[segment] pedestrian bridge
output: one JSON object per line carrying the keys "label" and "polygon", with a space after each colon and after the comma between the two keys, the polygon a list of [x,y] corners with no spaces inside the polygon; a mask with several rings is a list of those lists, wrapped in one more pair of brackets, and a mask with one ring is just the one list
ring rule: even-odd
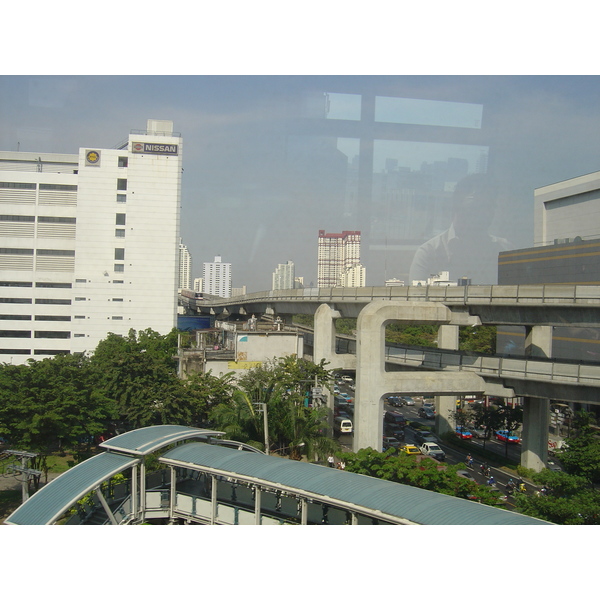
{"label": "pedestrian bridge", "polygon": [[[281,525],[285,524],[320,525],[422,524],[427,525],[506,525],[549,524],[544,521],[471,501],[324,466],[267,455],[246,445],[221,439],[222,432],[171,425],[158,425],[128,432],[101,444],[105,451],[75,466],[40,489],[6,519],[6,524],[21,525],[67,524],[140,524]],[[145,462],[148,455],[164,450],[159,460],[164,469],[156,473],[146,475]],[[108,484],[117,473],[126,473],[128,483],[119,489]],[[87,502],[78,504],[85,497]]]}

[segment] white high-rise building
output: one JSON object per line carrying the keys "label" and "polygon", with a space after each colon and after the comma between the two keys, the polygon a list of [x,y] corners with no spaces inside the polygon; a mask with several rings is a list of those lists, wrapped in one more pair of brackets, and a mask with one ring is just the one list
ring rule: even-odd
{"label": "white high-rise building", "polygon": [[180,240],[179,249],[179,289],[186,289],[191,290],[192,281],[191,277],[192,269],[192,257],[187,247]]}
{"label": "white high-rise building", "polygon": [[127,141],[114,150],[90,146],[80,149],[78,154],[54,154],[39,152],[0,152],[0,334],[0,361],[20,364],[30,358],[41,359],[61,353],[92,351],[109,332],[120,334],[151,328],[162,334],[168,333],[176,324],[182,147],[182,140],[170,121],[147,120],[147,130],[131,132]]}
{"label": "white high-rise building", "polygon": [[293,261],[288,261],[285,263],[279,264],[272,276],[272,290],[294,289],[295,285],[295,267]]}
{"label": "white high-rise building", "polygon": [[193,283],[193,291],[200,293],[203,291],[203,279],[201,278],[194,278]]}
{"label": "white high-rise building", "polygon": [[318,271],[317,283],[318,287],[335,287],[340,285],[340,277],[349,269],[360,264],[360,245],[361,231],[344,231],[340,233],[327,233],[320,229],[318,241]]}
{"label": "white high-rise building", "polygon": [[214,262],[207,262],[203,263],[203,281],[204,293],[211,295],[219,296],[225,298],[231,297],[232,288],[231,284],[232,280],[231,275],[231,263],[223,263],[220,256],[215,256]]}

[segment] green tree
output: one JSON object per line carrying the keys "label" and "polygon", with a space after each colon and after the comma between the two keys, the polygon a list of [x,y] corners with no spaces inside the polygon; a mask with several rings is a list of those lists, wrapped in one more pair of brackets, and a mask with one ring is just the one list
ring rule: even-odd
{"label": "green tree", "polygon": [[[307,396],[317,380],[322,386],[330,381],[330,373],[322,360],[319,364],[292,356],[286,356],[250,370],[237,380],[239,387],[246,395],[252,407],[265,403],[267,411],[269,438],[271,449],[289,454],[294,458],[299,458],[301,454],[306,454],[310,459],[334,451],[339,447],[337,443],[327,436],[327,408],[307,407]],[[246,435],[257,435],[252,429],[255,421],[251,420],[245,425],[250,428]],[[260,439],[265,439],[261,421],[256,427],[261,432]],[[211,411],[211,418],[216,414]]]}
{"label": "green tree", "polygon": [[459,349],[463,351],[470,351],[492,355],[496,353],[496,326],[482,326],[470,327],[461,327],[459,330]]}
{"label": "green tree", "polygon": [[574,417],[574,427],[570,437],[566,438],[566,447],[556,452],[566,472],[575,475],[581,476],[595,484],[600,483],[600,440],[594,427],[595,419],[593,415],[585,411],[579,411]]}
{"label": "green tree", "polygon": [[369,448],[359,450],[357,453],[342,453],[341,458],[346,464],[346,470],[429,490],[444,494],[476,501],[497,507],[500,503],[498,492],[485,486],[481,486],[476,483],[458,475],[458,471],[465,468],[465,464],[451,465],[443,465],[428,457],[420,457],[410,456],[403,453],[395,455],[392,448],[383,453]]}
{"label": "green tree", "polygon": [[128,336],[121,336],[111,333],[99,343],[91,359],[100,376],[100,385],[104,394],[115,401],[120,418],[126,421],[133,428],[166,423],[181,424],[188,424],[193,417],[194,411],[193,400],[185,394],[186,386],[177,376],[176,363],[173,357],[176,353],[177,343],[176,331],[164,336],[150,330],[141,331],[138,336],[134,330],[130,330]]}
{"label": "green tree", "polygon": [[544,486],[546,492],[542,494],[524,495],[517,496],[516,501],[517,508],[521,513],[559,524],[569,525],[592,524],[600,524],[600,492],[592,487],[589,480],[583,477],[562,472],[556,472],[545,469],[533,475],[533,480],[536,484]]}

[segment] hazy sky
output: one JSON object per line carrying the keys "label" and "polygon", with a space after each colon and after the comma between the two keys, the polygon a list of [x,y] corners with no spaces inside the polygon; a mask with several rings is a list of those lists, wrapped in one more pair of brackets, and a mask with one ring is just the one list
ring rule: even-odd
{"label": "hazy sky", "polygon": [[[598,143],[600,136],[600,76],[30,76],[0,76],[0,149],[11,150],[77,153],[79,146],[113,147],[135,129],[145,129],[147,118],[173,120],[175,130],[183,134],[183,166],[182,239],[192,253],[194,276],[201,276],[202,263],[221,254],[223,261],[232,263],[234,288],[246,284],[250,292],[269,289],[276,264],[292,260],[306,284],[316,281],[317,236],[320,228],[332,233],[354,228],[363,231],[362,263],[367,267],[367,285],[381,285],[385,277],[403,277],[402,269],[394,267],[395,253],[384,251],[387,244],[398,249],[403,242],[399,227],[383,223],[380,192],[362,190],[352,179],[351,163],[359,151],[361,138],[373,139],[373,186],[388,156],[417,171],[422,163],[467,156],[472,170],[481,151],[487,152],[488,170],[500,184],[502,205],[492,231],[510,239],[517,248],[533,244],[533,192],[536,187],[600,170]],[[400,100],[397,124],[384,103],[375,108],[386,122],[374,124],[361,122],[361,98],[423,99],[422,104]],[[434,127],[426,120],[434,118],[452,124],[452,108],[459,127]],[[395,205],[388,197],[384,210],[392,213]],[[329,115],[325,113],[325,94],[329,94]]]}

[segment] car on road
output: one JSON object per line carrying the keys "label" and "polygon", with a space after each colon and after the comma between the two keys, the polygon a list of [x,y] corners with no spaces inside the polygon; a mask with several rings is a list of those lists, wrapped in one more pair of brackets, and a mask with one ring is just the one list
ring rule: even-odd
{"label": "car on road", "polygon": [[519,436],[514,434],[514,433],[507,430],[499,430],[495,432],[495,436],[497,440],[504,441],[510,443],[519,443],[521,440]]}
{"label": "car on road", "polygon": [[473,439],[474,438],[483,439],[489,439],[491,434],[484,429],[478,428],[472,428],[472,427],[468,429],[472,434]]}
{"label": "car on road", "polygon": [[435,407],[434,403],[430,402],[423,402],[422,408],[428,409],[435,413],[436,413]]}
{"label": "car on road", "polygon": [[397,407],[400,407],[404,406],[404,402],[400,396],[388,396],[386,400],[389,405]]}
{"label": "car on road", "polygon": [[457,426],[455,432],[458,437],[462,439],[470,439],[473,437],[471,432],[465,427],[461,426]]}
{"label": "car on road", "polygon": [[415,404],[415,400],[411,397],[407,396],[403,396],[405,397],[402,397],[406,406],[414,406]]}
{"label": "car on road", "polygon": [[444,461],[446,456],[444,452],[441,447],[434,443],[430,442],[426,442],[420,446],[420,450],[422,454],[429,456],[435,459],[440,461]]}
{"label": "car on road", "polygon": [[342,393],[338,394],[339,397],[343,399],[347,402],[351,402],[352,401],[352,397],[347,393],[343,392],[345,393]]}
{"label": "car on road", "polygon": [[419,417],[427,419],[433,419],[435,418],[435,414],[431,409],[424,407],[420,407],[418,413]]}
{"label": "car on road", "polygon": [[401,440],[405,440],[405,434],[404,430],[401,426],[394,424],[384,423],[384,433],[386,436],[398,438],[396,439]]}
{"label": "car on road", "polygon": [[345,375],[341,377],[341,380],[345,383],[354,383],[354,381],[352,377]]}
{"label": "car on road", "polygon": [[438,443],[438,439],[437,436],[429,431],[423,430],[424,431],[418,430],[414,432],[414,440],[417,445],[421,445],[427,442]]}
{"label": "car on road", "polygon": [[386,411],[384,415],[384,422],[386,423],[395,424],[401,427],[406,427],[406,419],[401,413],[397,413],[393,411]]}
{"label": "car on road", "polygon": [[414,455],[421,454],[421,452],[417,446],[410,444],[406,444],[401,448],[401,452],[402,452],[409,455]]}
{"label": "car on road", "polygon": [[396,438],[391,436],[384,436],[383,438],[383,442],[382,446],[384,451],[390,448],[392,448],[399,449],[400,445],[400,441]]}

